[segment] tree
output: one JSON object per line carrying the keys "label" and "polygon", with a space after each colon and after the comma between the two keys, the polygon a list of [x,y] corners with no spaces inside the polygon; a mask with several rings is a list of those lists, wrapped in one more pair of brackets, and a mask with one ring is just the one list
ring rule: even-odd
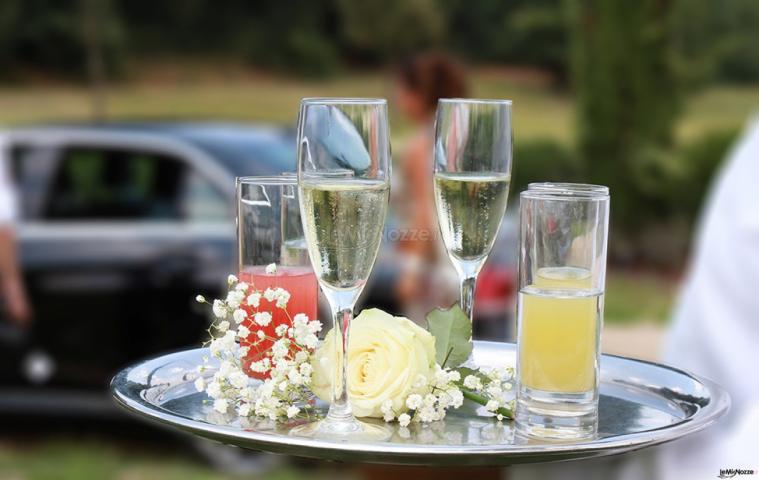
{"label": "tree", "polygon": [[444,32],[444,19],[434,0],[418,0],[414,1],[398,0],[366,0],[362,1],[340,0],[337,2],[345,45],[355,56],[363,60],[386,60],[403,56],[438,43]]}
{"label": "tree", "polygon": [[666,174],[671,165],[672,132],[679,106],[671,49],[667,34],[669,2],[665,0],[568,0],[570,24],[572,84],[577,97],[578,133],[578,147],[589,181],[608,185],[612,193],[612,221],[616,234],[635,231],[650,216],[667,214],[661,191]]}

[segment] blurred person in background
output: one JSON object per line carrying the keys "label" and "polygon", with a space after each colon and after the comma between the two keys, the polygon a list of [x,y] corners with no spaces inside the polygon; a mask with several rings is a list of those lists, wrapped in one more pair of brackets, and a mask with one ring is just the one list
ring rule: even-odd
{"label": "blurred person in background", "polygon": [[399,155],[400,178],[396,178],[394,204],[400,223],[397,247],[402,258],[399,280],[396,286],[396,292],[405,314],[418,322],[432,308],[451,305],[456,299],[457,281],[450,268],[441,242],[437,235],[438,229],[433,193],[433,167],[434,117],[439,98],[461,98],[467,95],[467,81],[463,66],[443,53],[430,52],[416,55],[401,64],[396,74],[395,97],[399,111],[414,124],[415,130]]}
{"label": "blurred person in background", "polygon": [[726,419],[703,433],[682,440],[661,450],[660,478],[715,478],[721,469],[757,469],[756,432],[759,428],[759,386],[756,369],[759,364],[759,190],[755,187],[759,174],[759,118],[755,118],[728,158],[715,182],[703,212],[692,261],[673,319],[673,325],[664,356],[665,362],[707,377],[723,386],[731,396],[732,405]]}
{"label": "blurred person in background", "polygon": [[16,199],[10,177],[9,166],[7,162],[7,147],[5,139],[0,135],[0,302],[4,303],[6,315],[17,325],[26,326],[30,321],[31,313],[18,264],[18,257],[15,238],[14,223],[16,216]]}

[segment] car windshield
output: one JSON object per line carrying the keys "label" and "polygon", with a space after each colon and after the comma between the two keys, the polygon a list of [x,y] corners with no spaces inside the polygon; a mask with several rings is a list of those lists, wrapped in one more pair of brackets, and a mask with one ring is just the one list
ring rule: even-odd
{"label": "car windshield", "polygon": [[190,127],[184,127],[175,131],[178,136],[198,147],[214,157],[236,176],[270,174],[276,174],[282,172],[295,170],[295,143],[294,136],[288,130],[262,127],[263,128],[224,125],[216,126],[199,125]]}

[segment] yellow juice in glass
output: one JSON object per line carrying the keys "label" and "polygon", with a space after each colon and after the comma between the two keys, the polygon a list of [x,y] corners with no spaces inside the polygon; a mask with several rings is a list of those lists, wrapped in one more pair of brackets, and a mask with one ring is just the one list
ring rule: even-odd
{"label": "yellow juice in glass", "polygon": [[519,342],[519,379],[522,387],[549,392],[566,393],[580,393],[592,390],[596,383],[596,366],[598,351],[602,293],[591,291],[591,275],[588,270],[574,267],[539,268],[533,284],[521,290],[519,296],[520,305]]}

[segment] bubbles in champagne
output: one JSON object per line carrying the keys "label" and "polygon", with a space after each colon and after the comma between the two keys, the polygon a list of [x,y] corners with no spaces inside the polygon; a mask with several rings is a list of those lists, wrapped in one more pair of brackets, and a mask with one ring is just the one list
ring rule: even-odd
{"label": "bubbles in champagne", "polygon": [[446,247],[451,255],[462,261],[483,261],[492,247],[506,209],[510,179],[510,175],[486,172],[468,172],[466,173],[436,173],[434,179],[435,197],[441,233]]}
{"label": "bubbles in champagne", "polygon": [[362,180],[322,180],[315,179],[303,181],[301,190],[302,214],[307,245],[317,276],[323,284],[335,289],[348,290],[363,286],[369,275],[376,257],[381,239],[388,202],[389,186],[384,181]]}

